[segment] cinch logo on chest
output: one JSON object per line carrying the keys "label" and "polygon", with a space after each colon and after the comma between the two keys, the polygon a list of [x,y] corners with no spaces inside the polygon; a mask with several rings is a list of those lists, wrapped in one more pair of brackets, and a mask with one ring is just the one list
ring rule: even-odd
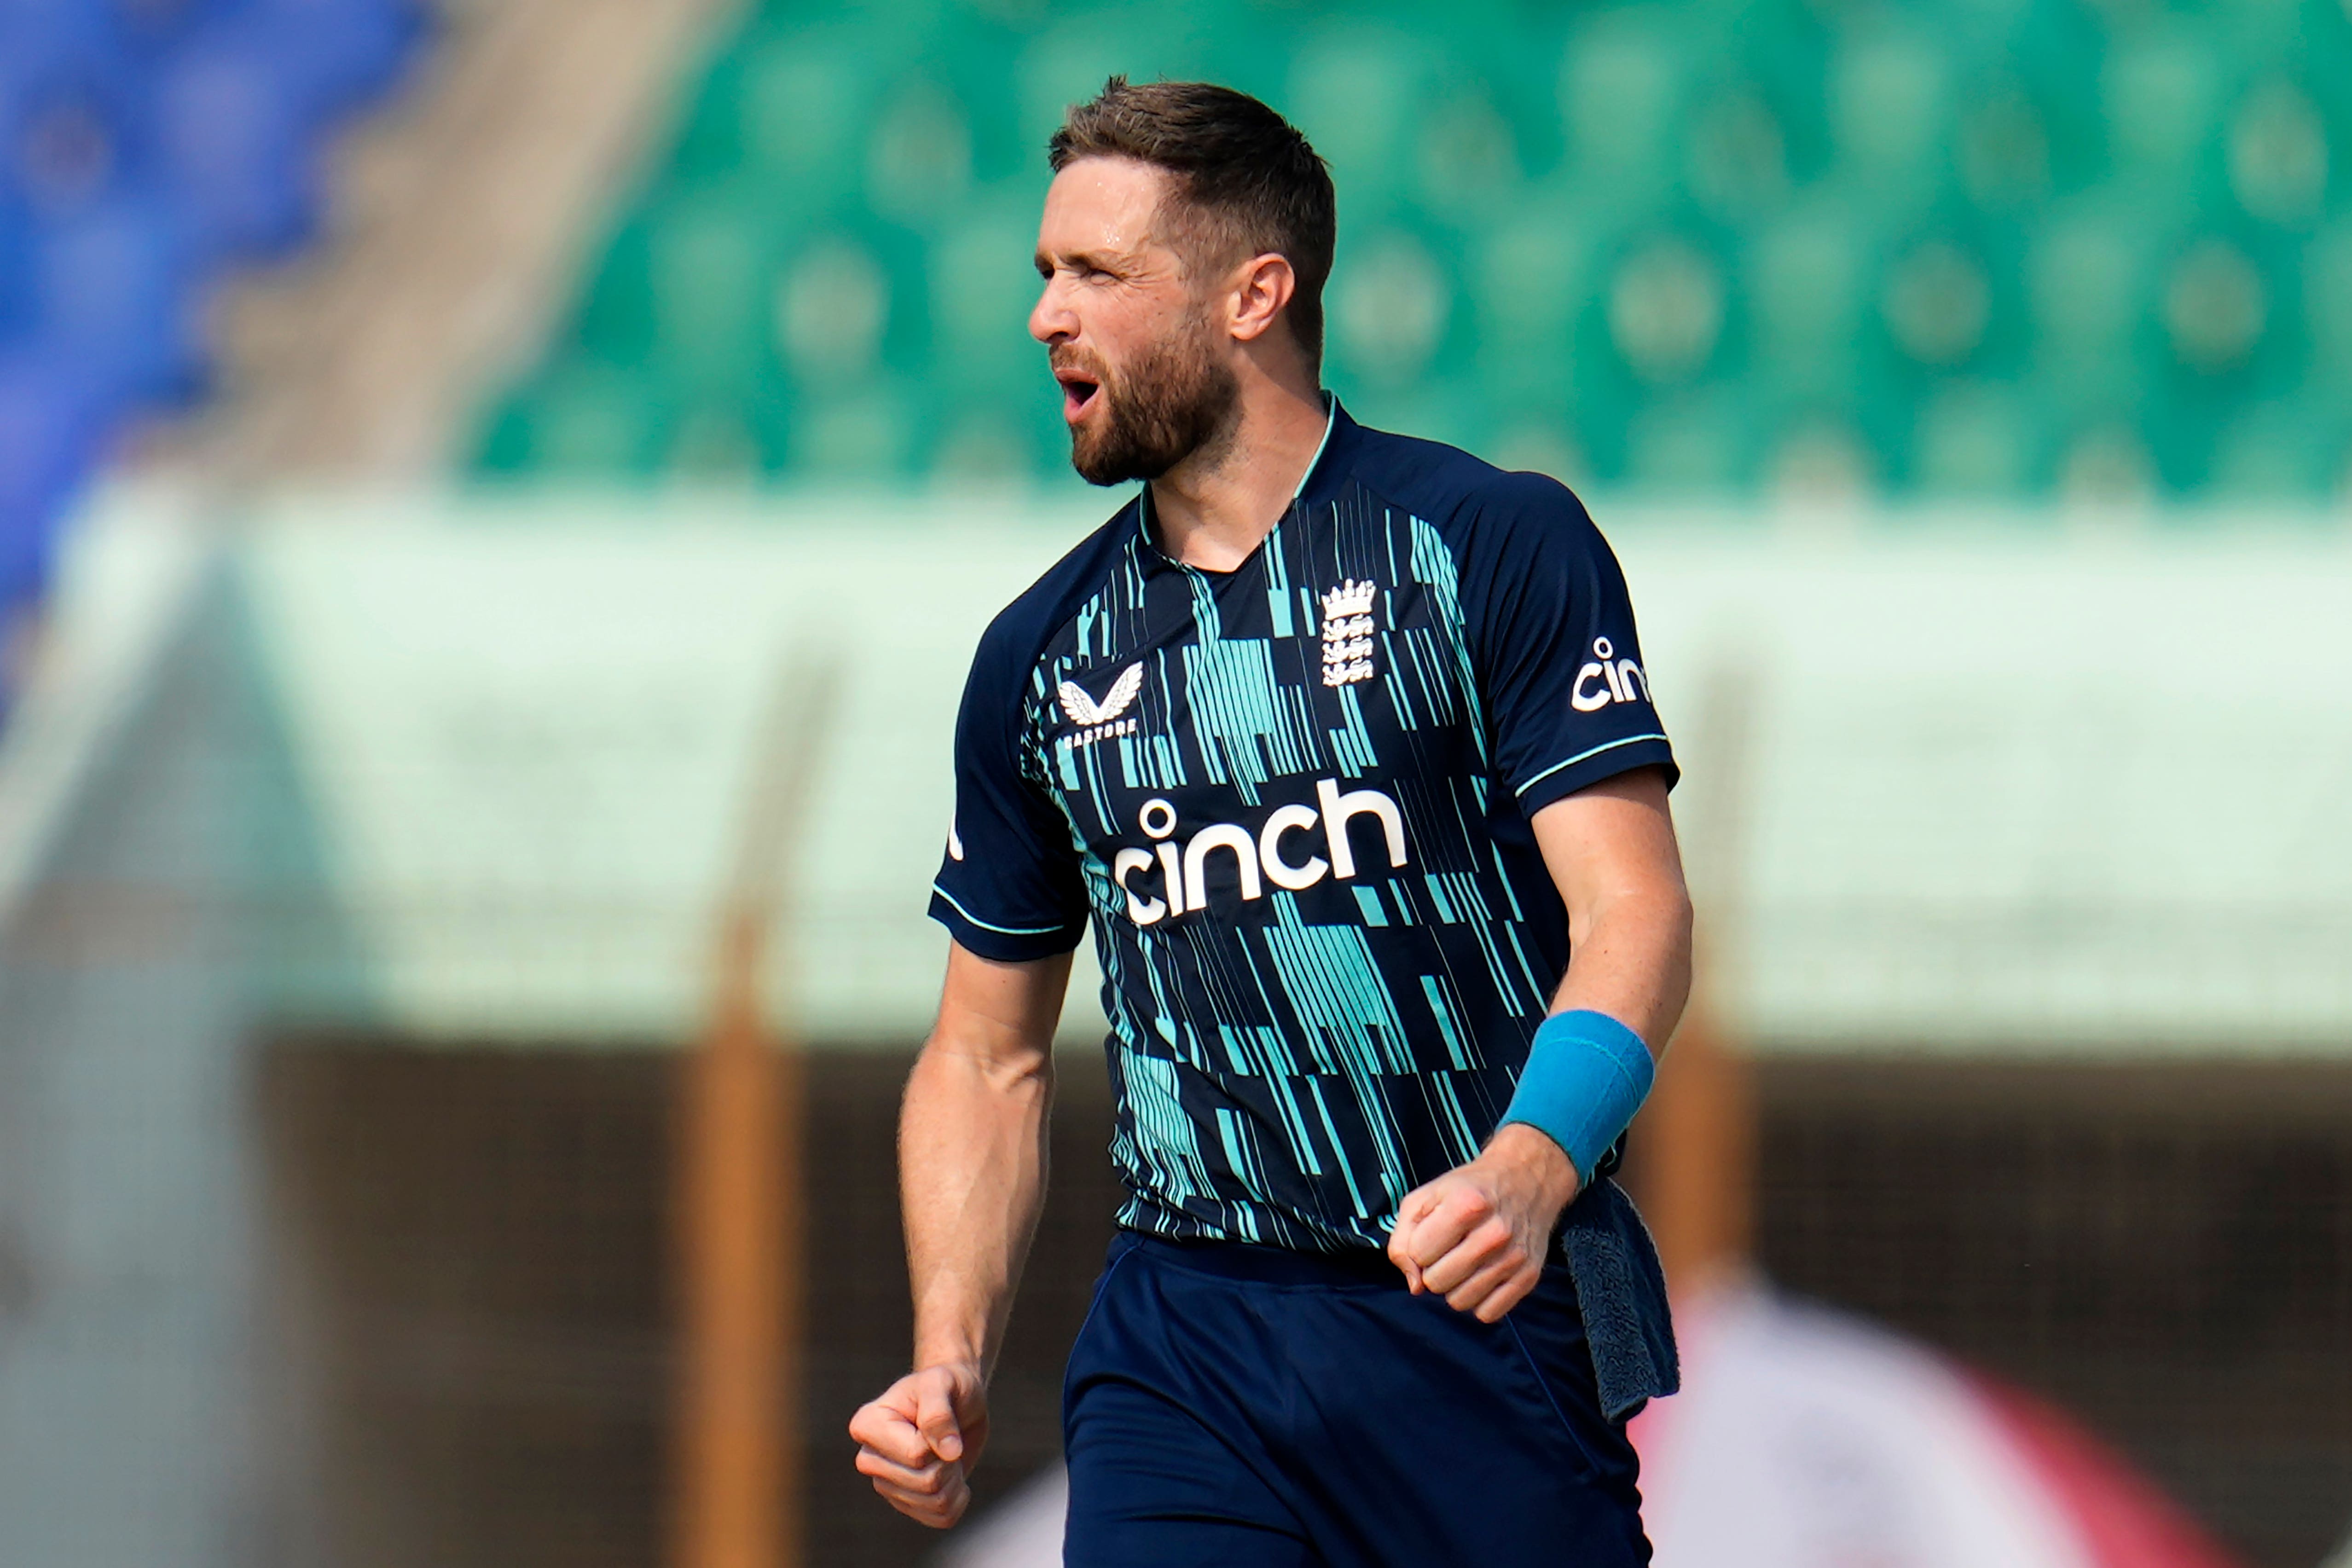
{"label": "cinch logo on chest", "polygon": [[[1210,855],[1223,850],[1234,856],[1243,901],[1262,898],[1266,882],[1293,892],[1313,886],[1328,875],[1336,880],[1351,880],[1359,871],[1347,831],[1351,818],[1369,814],[1380,823],[1391,871],[1408,864],[1403,819],[1396,800],[1372,788],[1342,792],[1335,779],[1317,781],[1318,808],[1296,802],[1275,809],[1255,832],[1240,823],[1216,823],[1199,830],[1181,848],[1169,841],[1178,825],[1175,807],[1164,798],[1148,800],[1139,811],[1139,826],[1155,848],[1122,848],[1113,859],[1112,877],[1126,897],[1128,916],[1139,926],[1206,907],[1206,873]],[[1311,832],[1319,827],[1325,853],[1293,862],[1286,856],[1284,841],[1289,834]],[[1162,896],[1147,896],[1129,879],[1156,871]]]}

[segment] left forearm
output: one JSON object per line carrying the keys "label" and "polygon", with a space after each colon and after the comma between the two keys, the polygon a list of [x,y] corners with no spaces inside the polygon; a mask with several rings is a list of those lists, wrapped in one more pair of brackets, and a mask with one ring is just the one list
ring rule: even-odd
{"label": "left forearm", "polygon": [[1662,1055],[1685,1006],[1691,987],[1691,906],[1678,884],[1631,891],[1595,904],[1584,929],[1572,932],[1571,961],[1552,1001],[1551,1010],[1591,1009],[1615,1019],[1641,1036],[1654,1057]]}
{"label": "left forearm", "polygon": [[1538,810],[1530,822],[1568,915],[1570,961],[1549,1010],[1589,1009],[1607,1015],[1640,1036],[1654,1058],[1662,1055],[1685,1007],[1691,983],[1691,909],[1667,802],[1666,781],[1659,769],[1644,768],[1601,782]]}

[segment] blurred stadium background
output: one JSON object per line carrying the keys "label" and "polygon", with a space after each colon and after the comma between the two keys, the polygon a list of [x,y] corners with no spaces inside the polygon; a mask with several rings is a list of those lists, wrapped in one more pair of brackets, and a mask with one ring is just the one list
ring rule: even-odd
{"label": "blurred stadium background", "polygon": [[[1053,391],[1023,329],[1045,131],[1108,74],[1212,76],[1269,98],[1331,158],[1343,205],[1328,380],[1356,413],[1575,483],[1624,556],[1688,779],[1677,800],[1706,916],[1704,1019],[1720,1113],[1696,1146],[1725,1190],[1693,1221],[1669,1177],[1676,1125],[1635,1134],[1670,1254],[1749,1257],[1780,1287],[1881,1322],[2070,1412],[2252,1568],[2352,1562],[2352,62],[2344,0],[1669,0],[1654,5],[932,3],[753,5],[667,0],[0,0],[0,1559],[12,1566],[701,1564],[695,1366],[728,1332],[711,1249],[782,1260],[765,1297],[783,1428],[711,1441],[763,1467],[787,1560],[827,1567],[926,1562],[935,1542],[889,1515],[850,1471],[843,1420],[902,1364],[908,1331],[890,1163],[896,1091],[934,999],[943,939],[919,915],[947,813],[947,726],[979,626],[1114,502],[1067,477]],[[1059,1356],[1084,1310],[1111,1206],[1092,1003],[1069,1023],[1051,1202],[1002,1375],[983,1504],[1055,1460]],[[749,1084],[773,1113],[726,1123]]]}

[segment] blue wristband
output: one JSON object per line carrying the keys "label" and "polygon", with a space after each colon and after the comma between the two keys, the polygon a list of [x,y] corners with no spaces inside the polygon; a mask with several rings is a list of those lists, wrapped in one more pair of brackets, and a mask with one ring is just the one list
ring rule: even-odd
{"label": "blue wristband", "polygon": [[1640,1037],[1623,1023],[1595,1010],[1572,1010],[1548,1017],[1535,1035],[1526,1066],[1502,1123],[1524,1123],[1546,1134],[1568,1154],[1581,1181],[1590,1182],[1601,1158],[1623,1133],[1646,1097],[1654,1077],[1654,1062]]}

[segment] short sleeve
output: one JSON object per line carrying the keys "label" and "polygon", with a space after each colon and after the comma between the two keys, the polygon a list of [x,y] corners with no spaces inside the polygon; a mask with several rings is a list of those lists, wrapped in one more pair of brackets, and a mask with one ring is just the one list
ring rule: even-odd
{"label": "short sleeve", "polygon": [[1464,604],[1493,740],[1496,770],[1528,817],[1549,803],[1601,780],[1643,767],[1661,767],[1670,788],[1678,777],[1672,749],[1654,706],[1623,574],[1611,549],[1573,494],[1555,482],[1534,476],[1511,476],[1507,491],[1481,512],[1460,549]]}
{"label": "short sleeve", "polygon": [[928,910],[968,951],[999,961],[1024,961],[1066,953],[1076,946],[1085,928],[1087,900],[1080,863],[1066,821],[1021,766],[1020,732],[1024,712],[1025,663],[1000,622],[982,640],[967,682],[956,726],[954,744],[955,802],[944,856]]}

